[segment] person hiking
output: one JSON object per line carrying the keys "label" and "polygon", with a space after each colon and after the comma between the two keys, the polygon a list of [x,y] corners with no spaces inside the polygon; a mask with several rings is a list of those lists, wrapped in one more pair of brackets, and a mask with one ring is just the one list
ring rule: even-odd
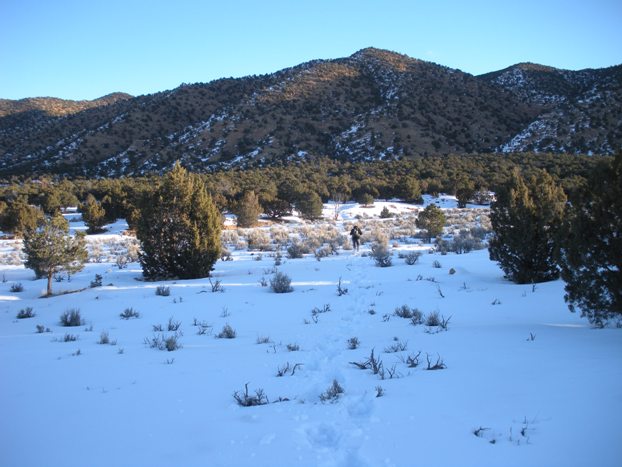
{"label": "person hiking", "polygon": [[350,234],[352,241],[353,250],[358,251],[359,251],[360,241],[360,237],[362,236],[362,232],[360,228],[356,225],[353,225],[355,226],[351,229]]}

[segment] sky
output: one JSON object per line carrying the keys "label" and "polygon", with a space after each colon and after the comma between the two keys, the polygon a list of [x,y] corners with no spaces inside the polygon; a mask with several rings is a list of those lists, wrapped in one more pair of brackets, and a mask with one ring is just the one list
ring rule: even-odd
{"label": "sky", "polygon": [[94,99],[113,92],[141,95],[172,89],[183,83],[208,82],[218,78],[270,73],[311,60],[346,57],[365,47],[383,48],[464,71],[475,75],[497,70],[522,62],[532,62],[571,70],[606,67],[622,63],[622,0],[608,0],[258,0],[0,0],[0,98],[17,99],[28,97],[49,96],[67,99]]}

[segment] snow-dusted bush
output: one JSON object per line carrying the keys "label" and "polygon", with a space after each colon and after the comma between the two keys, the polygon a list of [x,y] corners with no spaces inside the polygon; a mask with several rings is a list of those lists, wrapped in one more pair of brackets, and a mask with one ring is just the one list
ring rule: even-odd
{"label": "snow-dusted bush", "polygon": [[89,262],[102,263],[106,258],[106,254],[102,246],[100,241],[92,241],[88,243],[88,252]]}
{"label": "snow-dusted bush", "polygon": [[374,260],[377,267],[388,267],[392,266],[392,257],[391,253],[386,244],[377,242],[372,245],[371,250],[371,256]]}
{"label": "snow-dusted bush", "polygon": [[268,399],[262,388],[255,391],[255,395],[249,395],[248,388],[248,384],[249,383],[245,384],[245,389],[243,393],[236,391],[234,392],[233,397],[238,404],[243,407],[248,407],[268,404]]}
{"label": "snow-dusted bush", "polygon": [[419,358],[421,354],[421,350],[420,352],[419,350],[417,354],[410,354],[405,357],[400,357],[400,360],[404,363],[410,368],[416,368],[419,364]]}
{"label": "snow-dusted bush", "polygon": [[132,308],[130,307],[131,308],[127,308],[121,313],[120,314],[120,318],[123,319],[128,320],[132,318],[138,318],[140,317],[140,313]]}
{"label": "snow-dusted bush", "polygon": [[221,241],[223,245],[228,245],[233,246],[237,244],[239,240],[238,232],[235,230],[223,230],[221,233]]}
{"label": "snow-dusted bush", "polygon": [[443,360],[440,356],[441,355],[437,355],[437,359],[435,363],[432,363],[429,357],[429,354],[426,354],[427,365],[426,370],[437,370],[446,369],[446,366]]}
{"label": "snow-dusted bush", "polygon": [[106,345],[110,343],[110,340],[108,331],[105,331],[105,330],[101,332],[100,337],[100,338],[97,343],[101,345]]}
{"label": "snow-dusted bush", "polygon": [[272,226],[269,231],[273,242],[277,245],[278,248],[283,248],[289,241],[289,230],[285,228],[278,226]]}
{"label": "snow-dusted bush", "polygon": [[425,316],[425,325],[428,326],[433,327],[440,326],[441,321],[440,314],[438,311],[433,311]]}
{"label": "snow-dusted bush", "polygon": [[40,334],[46,332],[51,332],[51,330],[40,324],[37,324],[36,327],[36,332]]}
{"label": "snow-dusted bush", "polygon": [[362,240],[361,238],[362,243],[371,242],[382,245],[388,245],[390,237],[390,230],[382,225],[376,225],[378,226],[372,224],[372,228],[370,232],[366,232],[364,229],[364,234]]}
{"label": "snow-dusted bush", "polygon": [[155,290],[155,295],[160,296],[169,296],[170,294],[170,287],[166,286],[157,286]]}
{"label": "snow-dusted bush", "polygon": [[216,335],[217,338],[224,339],[231,339],[235,338],[237,334],[235,330],[228,324],[225,324],[222,329],[221,332]]}
{"label": "snow-dusted bush", "polygon": [[227,248],[223,248],[221,252],[221,260],[226,262],[229,261],[233,261],[233,258],[231,253]]}
{"label": "snow-dusted bush", "polygon": [[103,278],[100,274],[96,274],[94,280],[90,282],[90,287],[92,288],[101,287],[102,285]]}
{"label": "snow-dusted bush", "polygon": [[419,309],[415,308],[411,308],[407,305],[401,305],[403,306],[396,307],[393,314],[398,317],[406,319],[413,319],[413,318],[417,321],[421,322],[423,318],[423,313]]}
{"label": "snow-dusted bush", "polygon": [[449,240],[442,239],[437,242],[437,249],[442,253],[453,252],[459,254],[468,253],[474,250],[479,250],[486,247],[480,239],[472,236],[469,231],[463,230],[459,234],[454,236],[453,239]]}
{"label": "snow-dusted bush", "polygon": [[290,259],[298,259],[303,257],[303,255],[309,253],[309,249],[307,245],[302,243],[298,241],[294,241],[287,248],[287,257]]}
{"label": "snow-dusted bush", "polygon": [[320,395],[320,400],[323,402],[336,402],[340,396],[344,393],[344,389],[338,382],[335,378],[332,383],[326,391]]}
{"label": "snow-dusted bush", "polygon": [[285,274],[279,271],[280,272],[276,272],[272,279],[270,281],[270,286],[273,292],[278,293],[288,293],[293,291],[293,287],[291,285],[291,279]]}
{"label": "snow-dusted bush", "polygon": [[356,337],[352,337],[347,340],[347,348],[351,350],[354,350],[358,348],[360,344],[360,342],[358,338]]}
{"label": "snow-dusted bush", "polygon": [[177,331],[179,330],[181,326],[181,322],[179,321],[174,320],[173,317],[170,317],[167,324],[167,330],[170,331]]}
{"label": "snow-dusted bush", "polygon": [[140,252],[140,245],[137,239],[133,238],[129,238],[126,242],[127,253],[127,258],[129,262],[137,262],[139,258]]}
{"label": "snow-dusted bush", "polygon": [[413,265],[417,263],[421,255],[422,255],[421,252],[410,252],[406,253],[399,253],[398,257],[404,260],[407,265]]}
{"label": "snow-dusted bush", "polygon": [[[438,311],[434,311],[425,316],[424,323],[428,328],[425,332],[433,334],[442,331],[448,331],[448,324],[452,316],[445,318],[444,316],[440,315]],[[435,327],[435,330],[430,329]]]}
{"label": "snow-dusted bush", "polygon": [[79,309],[74,308],[67,310],[61,314],[60,319],[60,325],[64,327],[73,327],[80,326],[84,324],[84,322],[81,316]]}
{"label": "snow-dusted bush", "polygon": [[249,250],[269,251],[273,249],[271,243],[271,239],[269,234],[267,231],[260,229],[248,229],[244,231],[248,247]]}
{"label": "snow-dusted bush", "polygon": [[346,295],[348,292],[348,288],[343,287],[342,284],[342,279],[340,276],[337,286],[337,295],[340,296]]}
{"label": "snow-dusted bush", "polygon": [[20,283],[13,283],[10,288],[10,292],[16,293],[23,292],[24,288],[22,284]]}
{"label": "snow-dusted bush", "polygon": [[407,349],[407,342],[403,342],[397,339],[394,343],[384,348],[384,352],[387,353],[395,353],[399,352],[404,351]]}
{"label": "snow-dusted bush", "polygon": [[319,248],[315,250],[314,255],[317,261],[319,261],[323,258],[325,258],[329,256],[335,251],[332,247],[327,245]]}
{"label": "snow-dusted bush", "polygon": [[167,336],[164,340],[164,346],[167,351],[173,351],[178,349],[181,348],[181,344],[179,342],[179,335],[180,334],[176,333],[175,334]]}
{"label": "snow-dusted bush", "polygon": [[175,351],[182,347],[179,341],[181,334],[177,332],[171,335],[159,334],[155,335],[151,338],[145,338],[145,344],[152,348],[159,350]]}
{"label": "snow-dusted bush", "polygon": [[128,260],[126,255],[119,255],[118,257],[117,255],[115,262],[119,270],[121,270],[127,268]]}
{"label": "snow-dusted bush", "polygon": [[36,313],[34,312],[32,307],[25,307],[27,308],[20,309],[16,316],[17,319],[23,319],[32,318],[36,316]]}

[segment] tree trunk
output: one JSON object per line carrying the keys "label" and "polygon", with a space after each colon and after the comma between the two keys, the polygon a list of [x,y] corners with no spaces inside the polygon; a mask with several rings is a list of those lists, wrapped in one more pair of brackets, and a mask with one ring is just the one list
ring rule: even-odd
{"label": "tree trunk", "polygon": [[47,296],[51,296],[52,294],[52,283],[53,273],[50,271],[47,276]]}

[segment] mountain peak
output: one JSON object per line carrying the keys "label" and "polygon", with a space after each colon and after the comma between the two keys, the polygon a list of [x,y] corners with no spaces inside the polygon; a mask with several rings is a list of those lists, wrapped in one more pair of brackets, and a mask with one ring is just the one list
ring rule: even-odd
{"label": "mountain peak", "polygon": [[388,50],[371,47],[367,47],[356,52],[350,56],[351,59],[360,60],[369,60],[380,61],[389,65],[402,67],[408,63],[416,63],[421,61],[407,55]]}
{"label": "mountain peak", "polygon": [[558,72],[562,70],[553,67],[539,64],[530,62],[522,62],[507,68],[508,69],[517,68],[529,72]]}

